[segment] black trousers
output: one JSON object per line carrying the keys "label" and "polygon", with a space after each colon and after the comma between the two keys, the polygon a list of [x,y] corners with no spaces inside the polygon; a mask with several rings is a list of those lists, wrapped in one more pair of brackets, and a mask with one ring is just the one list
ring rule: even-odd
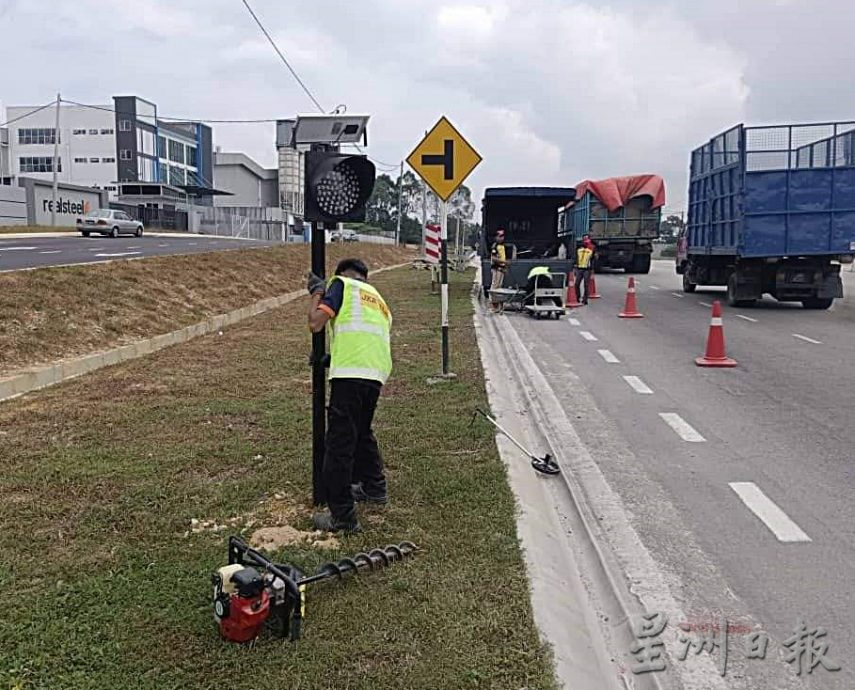
{"label": "black trousers", "polygon": [[[583,269],[575,268],[575,288],[577,300],[587,305],[588,300],[588,296],[590,273],[591,269]],[[584,298],[581,289],[584,284]]]}
{"label": "black trousers", "polygon": [[379,495],[386,493],[386,482],[381,454],[372,427],[375,410],[382,387],[381,383],[360,379],[331,379],[330,397],[327,415],[328,426],[326,435],[323,474],[329,508],[335,519],[349,521],[355,518],[354,502],[351,493],[351,484],[361,482],[367,493]]}

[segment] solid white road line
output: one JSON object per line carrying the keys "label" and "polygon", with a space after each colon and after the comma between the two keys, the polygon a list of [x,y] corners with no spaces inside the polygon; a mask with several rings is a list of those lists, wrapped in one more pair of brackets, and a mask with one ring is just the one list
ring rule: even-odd
{"label": "solid white road line", "polygon": [[15,246],[11,247],[0,247],[0,252],[11,251],[26,251],[35,250],[38,248],[34,246]]}
{"label": "solid white road line", "polygon": [[707,440],[690,425],[677,413],[659,413],[659,415],[682,439],[688,442],[699,443]]}
{"label": "solid white road line", "polygon": [[606,349],[601,349],[597,352],[607,363],[614,364],[620,363],[620,360],[610,351]]}
{"label": "solid white road line", "polygon": [[653,394],[653,390],[648,387],[638,376],[623,376],[623,378],[629,386],[638,393],[649,395]]}
{"label": "solid white road line", "polygon": [[580,326],[580,322],[578,319],[572,318],[568,318],[568,323],[572,326]]}
{"label": "solid white road line", "polygon": [[822,342],[808,337],[803,335],[793,333],[793,337],[812,344],[822,344]]}
{"label": "solid white road line", "polygon": [[586,340],[590,342],[596,341],[598,340],[596,336],[594,336],[591,332],[587,331],[580,331],[579,334]]}
{"label": "solid white road line", "polygon": [[773,532],[780,542],[808,542],[812,541],[802,529],[792,520],[752,482],[733,482],[728,484],[737,494],[748,508]]}
{"label": "solid white road line", "polygon": [[62,253],[62,250],[47,250],[43,251],[40,251],[39,254],[53,254]]}
{"label": "solid white road line", "polygon": [[684,294],[680,293],[673,292],[670,294],[674,297],[679,298],[684,298],[685,296]]}
{"label": "solid white road line", "polygon": [[698,303],[699,305],[707,308],[711,308],[712,306],[712,304],[707,302],[703,302],[699,301]]}
{"label": "solid white road line", "polygon": [[138,251],[133,252],[129,252],[109,253],[102,253],[94,255],[96,258],[105,257],[118,257],[138,255],[142,253]]}
{"label": "solid white road line", "polygon": [[737,313],[737,317],[746,321],[753,323],[757,323],[758,321],[757,319],[743,315]]}
{"label": "solid white road line", "polygon": [[125,248],[129,250],[139,249],[142,247],[140,246],[129,246]]}

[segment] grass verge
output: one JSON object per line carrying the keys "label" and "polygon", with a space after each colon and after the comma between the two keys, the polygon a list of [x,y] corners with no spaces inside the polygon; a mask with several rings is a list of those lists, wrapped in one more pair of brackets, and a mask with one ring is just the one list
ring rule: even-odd
{"label": "grass verge", "polygon": [[72,227],[63,227],[59,226],[55,227],[51,226],[0,226],[0,235],[24,233],[47,233],[66,232],[73,235],[76,232],[76,228]]}
{"label": "grass verge", "polygon": [[[377,431],[387,464],[392,502],[384,509],[362,509],[365,534],[343,538],[335,549],[303,541],[276,554],[312,570],[322,562],[369,547],[410,539],[422,547],[419,555],[385,570],[309,590],[304,638],[296,647],[265,636],[254,649],[219,642],[208,602],[210,572],[226,561],[226,535],[253,521],[252,528],[285,523],[307,531],[310,517],[309,341],[302,300],[231,328],[222,336],[210,336],[0,406],[0,609],[0,687],[86,690],[90,688],[188,689],[222,687],[359,690],[489,688],[498,690],[554,688],[548,651],[540,644],[533,623],[524,568],[515,530],[513,498],[489,427],[468,424],[472,407],[487,402],[472,322],[468,277],[454,274],[451,289],[451,352],[456,381],[431,387],[425,381],[439,367],[438,298],[430,296],[425,272],[399,270],[377,276],[376,283],[394,311],[395,372],[378,406]],[[190,530],[193,518],[235,526],[220,532]]]}
{"label": "grass verge", "polygon": [[[53,268],[0,274],[0,375],[24,367],[109,348],[181,328],[221,313],[251,304],[257,300],[290,292],[303,286],[305,272],[310,263],[308,246],[290,246],[150,258],[140,261]],[[327,252],[330,267],[345,256],[357,253],[373,268],[400,263],[414,256],[411,250],[389,246],[360,244],[356,246],[331,245]]]}

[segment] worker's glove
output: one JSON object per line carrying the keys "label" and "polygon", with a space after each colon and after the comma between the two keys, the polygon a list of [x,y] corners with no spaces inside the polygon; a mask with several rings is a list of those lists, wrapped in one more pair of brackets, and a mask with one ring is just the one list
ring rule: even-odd
{"label": "worker's glove", "polygon": [[319,294],[324,294],[326,290],[326,285],[323,279],[311,272],[309,272],[307,278],[307,289],[310,295]]}

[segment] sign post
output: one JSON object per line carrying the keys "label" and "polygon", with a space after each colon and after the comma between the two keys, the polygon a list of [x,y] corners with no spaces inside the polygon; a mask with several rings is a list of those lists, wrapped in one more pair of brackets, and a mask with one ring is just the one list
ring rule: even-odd
{"label": "sign post", "polygon": [[433,191],[441,201],[441,317],[442,339],[442,376],[446,378],[453,377],[449,370],[448,274],[448,216],[447,203],[449,199],[479,163],[483,159],[451,123],[443,116],[421,141],[406,160],[409,165]]}

